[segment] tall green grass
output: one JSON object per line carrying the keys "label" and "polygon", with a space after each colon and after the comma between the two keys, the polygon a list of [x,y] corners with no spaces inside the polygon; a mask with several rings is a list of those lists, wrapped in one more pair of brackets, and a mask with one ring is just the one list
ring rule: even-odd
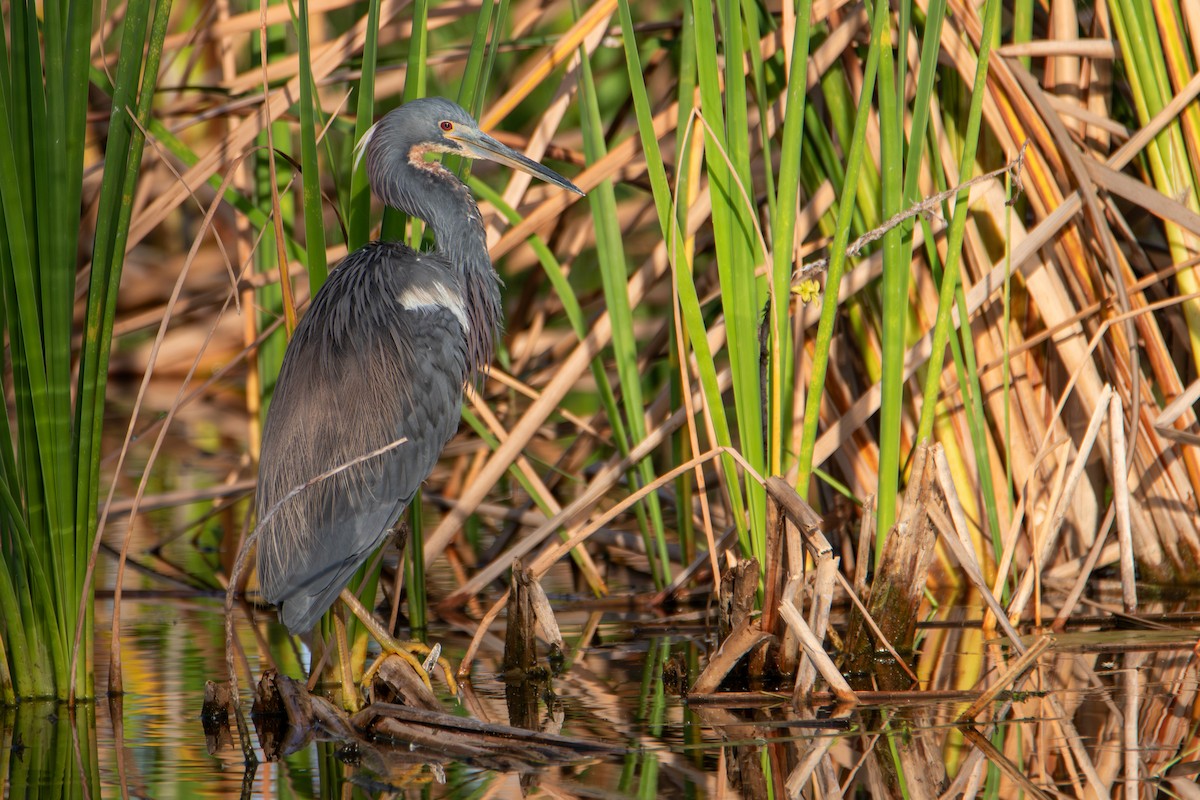
{"label": "tall green grass", "polygon": [[[763,63],[756,42],[776,20],[760,17],[753,4],[695,2],[688,7],[696,26],[682,32],[688,44],[692,36],[700,102],[697,112],[712,203],[713,260],[719,276],[722,318],[728,331],[724,356],[733,375],[732,405],[717,391],[715,376],[722,364],[703,340],[707,328],[691,277],[696,268],[679,245],[675,276],[685,334],[696,358],[718,444],[734,446],[759,475],[795,473],[797,486],[806,492],[811,476],[827,367],[839,315],[848,311],[852,325],[878,325],[883,400],[879,416],[878,547],[893,523],[905,457],[901,447],[904,400],[903,365],[911,337],[912,312],[909,277],[913,248],[913,222],[891,227],[882,235],[883,279],[865,296],[843,308],[837,294],[848,263],[845,251],[852,234],[859,235],[916,203],[946,4],[936,1],[920,14],[910,2],[870,5],[870,37],[855,104],[842,72],[835,67],[823,76],[823,105],[841,142],[834,142],[806,108],[807,63],[813,34],[810,3],[793,4],[797,23],[791,32],[791,62],[784,65],[784,47]],[[792,278],[800,266],[793,260],[793,240],[802,176],[807,168],[810,192],[827,176],[838,188],[837,214],[823,223],[831,237],[829,265],[805,397],[793,398],[794,375]],[[672,192],[656,168],[660,151],[649,128],[649,107],[633,49],[633,22],[622,3],[622,27],[639,126],[664,235],[673,236],[668,204],[687,201]],[[724,467],[745,554],[763,558],[764,498],[756,481],[733,471],[726,460]],[[787,95],[782,131],[761,138],[762,152],[751,155],[750,109],[757,107],[760,114]],[[908,68],[893,38],[893,23],[903,43],[913,33],[922,45],[914,97],[907,98]],[[974,164],[982,86],[977,83],[964,143],[962,176],[968,177]],[[965,203],[959,203],[951,243],[951,263],[957,268]],[[867,132],[876,119],[881,167],[868,162]],[[998,2],[988,3],[985,42],[991,42]],[[955,273],[951,270],[944,313],[953,306]],[[792,422],[801,420],[798,450],[793,450]],[[936,407],[936,388],[922,406],[928,414]],[[681,79],[680,107],[691,104]],[[931,430],[923,423],[917,439],[928,438]],[[986,75],[986,44],[978,73]],[[788,75],[787,81],[766,81],[764,76]],[[939,356],[929,374],[941,375]],[[937,336],[944,343],[947,329],[940,327]],[[770,224],[760,232],[762,217]]]}
{"label": "tall green grass", "polygon": [[[85,149],[93,14],[91,5],[60,2],[11,4],[7,39],[0,37],[0,280],[9,349],[2,373],[5,389],[15,396],[15,419],[9,418],[6,405],[0,432],[0,610],[4,625],[0,702],[40,696],[70,699],[93,694],[90,563],[96,531],[100,449],[108,362],[117,295],[144,142],[171,3],[134,0],[127,4],[118,35],[104,45],[119,50],[106,140],[104,171],[98,202],[84,329],[76,330],[73,321]],[[72,364],[78,359],[78,377],[72,402]],[[77,352],[71,342],[77,334],[83,343]]]}

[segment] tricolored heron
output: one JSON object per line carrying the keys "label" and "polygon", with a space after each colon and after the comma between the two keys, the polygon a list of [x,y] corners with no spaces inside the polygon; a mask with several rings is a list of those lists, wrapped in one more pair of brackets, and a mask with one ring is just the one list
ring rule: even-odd
{"label": "tricolored heron", "polygon": [[[413,100],[382,117],[358,143],[360,157],[365,148],[370,189],[386,204],[423,221],[432,229],[437,247],[431,252],[419,252],[401,243],[374,241],[348,255],[330,274],[297,327],[286,350],[263,432],[256,506],[259,521],[258,568],[263,597],[279,606],[282,621],[292,633],[309,633],[352,576],[391,531],[459,425],[463,386],[488,367],[501,318],[499,279],[490,262],[480,212],[468,188],[441,164],[425,160],[428,153],[445,153],[497,161],[582,195],[570,181],[482,133],[473,119],[455,103],[440,97]],[[408,441],[369,459],[362,458],[402,438]],[[345,464],[351,465],[325,480],[312,481]]]}

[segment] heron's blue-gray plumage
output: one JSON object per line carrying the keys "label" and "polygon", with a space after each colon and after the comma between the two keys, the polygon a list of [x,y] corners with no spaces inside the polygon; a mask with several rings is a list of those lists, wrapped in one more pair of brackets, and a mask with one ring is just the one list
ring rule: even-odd
{"label": "heron's blue-gray plumage", "polygon": [[[293,488],[402,438],[408,440],[388,452],[345,468],[329,479],[316,482],[282,504],[261,528],[259,551],[260,578],[265,599],[282,606],[282,619],[292,632],[309,631],[357,569],[393,527],[458,427],[462,387],[473,371],[461,323],[450,308],[433,305],[409,310],[400,303],[406,292],[435,282],[462,293],[452,266],[435,254],[418,254],[403,245],[375,242],[351,254],[331,275],[296,330],[288,352],[304,352],[305,360],[284,358],[274,399],[264,431],[258,500],[260,519]],[[355,309],[337,301],[348,292],[360,299]]]}
{"label": "heron's blue-gray plumage", "polygon": [[[259,579],[265,599],[281,606],[281,617],[293,634],[309,631],[331,605],[354,572],[390,532],[458,426],[463,385],[488,367],[501,317],[499,280],[490,263],[479,209],[466,186],[441,165],[424,160],[428,152],[448,152],[500,161],[579,193],[572,183],[481,133],[467,113],[449,100],[429,98],[407,103],[381,119],[363,140],[371,189],[386,204],[425,221],[433,230],[437,250],[421,254],[402,244],[373,242],[347,256],[318,291],[287,348],[263,434],[257,499]],[[354,462],[403,438],[407,441],[377,456]],[[332,478],[319,477],[341,467]]]}

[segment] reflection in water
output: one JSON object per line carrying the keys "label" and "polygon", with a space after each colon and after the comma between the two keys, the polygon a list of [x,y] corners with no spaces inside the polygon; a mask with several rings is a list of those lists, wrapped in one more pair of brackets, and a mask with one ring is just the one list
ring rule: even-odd
{"label": "reflection in water", "polygon": [[15,709],[0,709],[0,773],[5,777],[6,785],[0,794],[6,797],[29,797],[48,796],[74,798],[99,796],[101,779],[97,756],[95,710],[93,706],[82,706],[73,714],[53,703],[27,702]]}
{"label": "reflection in water", "polygon": [[[707,797],[731,790],[745,797],[838,796],[844,791],[899,797],[902,785],[912,796],[991,786],[1001,796],[1018,787],[1029,796],[1050,796],[1054,788],[1076,796],[1089,781],[1098,781],[1106,796],[1122,783],[1129,756],[1122,737],[1137,736],[1134,768],[1177,785],[1192,778],[1171,772],[1194,737],[1191,723],[1197,688],[1196,634],[1185,631],[1064,633],[1018,695],[1003,693],[969,726],[955,723],[979,688],[995,681],[1009,658],[1002,645],[969,623],[927,627],[916,669],[928,683],[920,692],[851,711],[822,707],[793,711],[786,695],[741,708],[684,704],[674,690],[684,673],[694,677],[703,658],[702,628],[672,625],[668,636],[650,620],[559,606],[568,648],[566,670],[545,683],[513,687],[502,679],[498,647],[476,663],[466,702],[480,719],[619,746],[621,753],[568,766],[516,765],[504,773],[457,761],[431,765],[417,750],[401,760],[315,740],[275,762],[265,760],[258,738],[253,743],[261,763],[248,771],[239,748],[200,720],[206,682],[224,677],[220,599],[191,597],[125,603],[124,664],[130,695],[81,706],[72,713],[54,703],[31,703],[0,711],[0,797],[365,797],[394,795],[427,798],[577,795],[607,792],[622,796]],[[301,675],[296,652],[270,616],[238,628],[248,671],[256,675],[273,661],[287,674]],[[456,662],[467,644],[462,633],[432,631]],[[1070,729],[1050,709],[1050,697],[1064,709]],[[1012,709],[999,727],[988,724],[1000,708]],[[105,685],[107,663],[97,664],[97,686]],[[944,622],[964,611],[939,610]],[[107,642],[98,642],[98,658],[108,653]],[[454,700],[442,697],[444,709],[454,710]]]}

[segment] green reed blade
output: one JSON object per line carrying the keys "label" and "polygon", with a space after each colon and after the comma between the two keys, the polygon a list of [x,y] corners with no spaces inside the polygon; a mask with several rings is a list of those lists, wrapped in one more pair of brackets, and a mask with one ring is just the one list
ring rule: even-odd
{"label": "green reed blade", "polygon": [[309,255],[308,268],[310,291],[315,294],[328,275],[319,164],[317,156],[317,98],[312,74],[308,0],[299,0],[299,17],[297,21],[300,91],[299,106],[303,210],[306,247]]}
{"label": "green reed blade", "polygon": [[[744,81],[740,58],[720,58],[713,18],[713,4],[707,0],[694,0],[697,60],[706,149],[705,159],[711,190],[715,256],[721,288],[721,302],[727,329],[727,347],[733,379],[734,410],[738,425],[739,451],[756,470],[764,471],[763,427],[758,320],[765,295],[755,275],[755,265],[761,254],[756,242],[755,211],[742,201],[742,191],[752,192],[748,164],[749,135]],[[746,486],[751,536],[742,542],[745,553],[764,561],[765,492],[747,475]],[[723,39],[726,48],[740,48],[742,28],[736,6],[732,13],[722,5]],[[722,84],[721,62],[726,64]]]}
{"label": "green reed blade", "polygon": [[774,207],[770,314],[769,470],[772,475],[783,474],[785,445],[791,438],[792,379],[794,358],[789,310],[791,305],[791,282],[793,263],[796,211],[799,201],[800,177],[806,104],[807,68],[811,34],[811,0],[801,0],[797,9],[785,114],[779,155],[778,200]]}
{"label": "green reed blade", "polygon": [[880,55],[882,28],[890,22],[887,3],[876,3],[872,16],[871,44],[867,56],[845,173],[846,177],[838,208],[836,227],[830,249],[830,256],[805,408],[800,454],[798,460],[798,487],[807,487],[814,465],[813,460],[820,408],[837,311],[840,285],[845,265],[845,251],[854,214],[856,197],[865,150],[865,134]]}
{"label": "green reed blade", "polygon": [[[368,7],[367,37],[364,45],[361,73],[357,91],[354,142],[358,143],[374,122],[375,105],[374,101],[375,79],[378,57],[378,35],[380,8],[380,0],[370,0]],[[355,169],[353,163],[350,168],[350,207],[347,249],[352,252],[367,243],[370,237],[371,205],[371,195],[365,168]]]}
{"label": "green reed blade", "polygon": [[[621,387],[621,396],[631,440],[637,442],[645,438],[646,432],[641,377],[638,371],[638,344],[634,336],[633,316],[628,299],[628,272],[614,191],[611,181],[606,180],[592,189],[588,197],[594,221],[599,269],[612,329],[612,349]],[[599,161],[607,153],[597,96],[588,54],[580,48],[581,121],[585,155],[589,164]],[[660,506],[656,494],[649,494],[643,506],[650,515],[650,529],[643,532],[656,588],[664,588],[670,581],[670,567]],[[650,463],[643,461],[636,469],[643,486],[654,479]]]}
{"label": "green reed blade", "polygon": [[[958,192],[948,238],[945,272],[939,294],[939,303],[925,385],[921,416],[917,437],[918,442],[929,439],[932,429],[945,351],[949,334],[954,295],[959,276],[962,247],[966,226],[968,188]],[[965,180],[972,174],[979,136],[988,60],[1001,13],[999,0],[987,0],[984,11],[984,25],[959,173],[960,180]]]}
{"label": "green reed blade", "polygon": [[488,36],[494,11],[497,5],[496,0],[484,0],[481,4],[460,84],[457,103],[478,119],[480,115],[483,95],[483,68],[488,52]]}
{"label": "green reed blade", "polygon": [[[693,279],[679,220],[686,221],[687,205],[682,203],[674,219],[671,212],[672,195],[652,121],[653,117],[645,84],[628,0],[620,0],[618,7],[627,67],[641,143],[646,156],[647,170],[662,232],[669,243],[669,251],[676,262],[676,274],[684,332],[696,357],[701,386],[711,413],[717,444],[731,448],[733,443],[718,381],[716,364],[707,339],[707,329]],[[732,456],[722,455],[721,462],[734,511],[733,518],[745,551],[750,551],[744,512],[745,507],[736,465]],[[687,153],[692,145],[686,124],[680,131],[680,153]],[[689,88],[686,97],[680,96],[680,110],[691,104],[692,92]],[[689,72],[696,65],[690,62],[682,67]],[[683,192],[684,183],[681,176],[680,195],[686,198]],[[691,85],[684,81],[681,91]]]}
{"label": "green reed blade", "polygon": [[[900,443],[904,385],[903,369],[906,346],[906,324],[909,313],[908,295],[909,261],[905,259],[901,227],[893,227],[884,234],[882,244],[883,267],[882,288],[882,362],[876,530],[876,558],[881,557],[884,539],[895,521],[900,467]],[[894,48],[889,24],[881,30],[877,93],[879,110],[880,164],[882,183],[882,217],[887,220],[899,213],[902,207],[903,127],[903,109],[897,98]]]}

